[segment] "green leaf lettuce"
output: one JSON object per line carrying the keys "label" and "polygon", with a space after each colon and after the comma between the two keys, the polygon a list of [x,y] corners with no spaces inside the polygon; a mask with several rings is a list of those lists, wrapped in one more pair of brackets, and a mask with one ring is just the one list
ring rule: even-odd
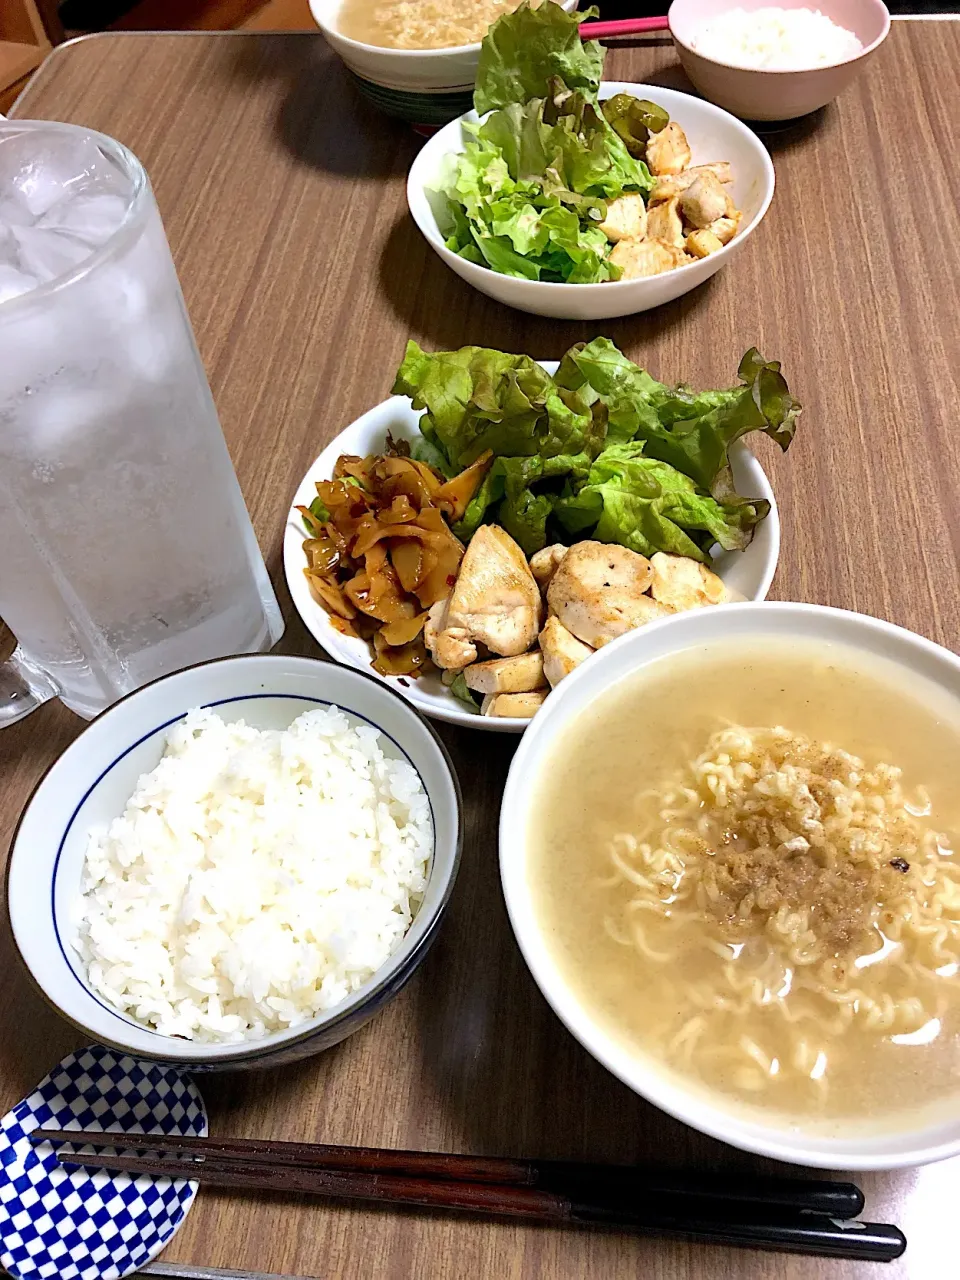
{"label": "green leaf lettuce", "polygon": [[449,681],[444,681],[455,698],[475,713],[479,713],[480,708],[477,699],[466,683],[464,673],[461,671],[453,675]]}
{"label": "green leaf lettuce", "polygon": [[595,41],[582,42],[579,33],[580,23],[598,15],[596,7],[567,13],[556,4],[544,2],[534,10],[525,3],[493,24],[481,45],[473,104],[479,115],[505,105],[546,96],[550,80],[559,76],[570,89],[583,88],[594,98],[599,87],[604,57],[602,47]]}
{"label": "green leaf lettuce", "polygon": [[426,410],[420,421],[420,431],[460,471],[489,449],[497,456],[551,457],[578,454],[585,449],[599,450],[594,414],[575,393],[561,390],[543,368],[527,355],[513,355],[472,345],[453,351],[427,354],[414,341],[410,341],[392,392],[410,397],[414,408]]}
{"label": "green leaf lettuce", "polygon": [[605,542],[616,542],[648,557],[659,550],[709,563],[708,549],[716,543],[726,550],[742,550],[751,540],[754,528],[769,513],[769,503],[763,500],[722,503],[698,491],[695,481],[668,464],[644,455],[644,443],[640,441],[611,445],[596,458],[583,486],[576,492],[571,492],[557,500],[553,512],[568,533]]}
{"label": "green leaf lettuce", "polygon": [[474,104],[483,123],[464,126],[464,152],[450,156],[434,187],[445,199],[438,216],[447,248],[468,260],[507,275],[545,282],[596,283],[619,279],[621,270],[609,261],[610,245],[598,225],[606,215],[607,202],[627,192],[647,192],[653,187],[651,175],[639,151],[636,156],[604,116],[596,101],[604,53],[597,44],[580,42],[579,25],[584,13],[567,14],[555,3],[545,3],[533,11],[526,4],[495,22],[483,42]]}
{"label": "green leaf lettuce", "polygon": [[414,408],[424,410],[419,426],[426,445],[417,451],[424,460],[441,455],[443,474],[464,469],[489,448],[496,457],[454,532],[466,542],[483,522],[495,517],[529,555],[545,544],[547,523],[563,485],[582,483],[604,442],[606,414],[589,408],[577,394],[557,387],[552,377],[532,359],[478,347],[428,354],[411,340],[394,386],[394,393],[410,396]]}
{"label": "green leaf lettuce", "polygon": [[721,503],[737,497],[727,454],[731,445],[747,433],[761,430],[786,450],[793,438],[800,406],[790,393],[777,361],[766,362],[754,347],[744,355],[738,370],[741,384],[729,389],[696,393],[684,386],[666,387],[621,354],[610,340],[601,337],[584,346],[574,347],[564,358],[556,379],[560,386],[574,390],[591,404],[597,398],[608,408],[608,438],[621,441],[636,439],[646,442],[645,455],[673,465]]}
{"label": "green leaf lettuce", "polygon": [[734,489],[728,453],[731,444],[751,430],[764,431],[786,450],[795,432],[800,406],[790,394],[777,362],[767,362],[752,348],[739,364],[740,384],[733,388],[700,392],[666,385],[623,356],[607,338],[570,348],[553,378],[531,358],[474,346],[430,355],[410,341],[393,390],[410,397],[422,414],[419,425],[424,439],[415,452],[447,476],[457,474],[489,449],[495,457],[454,532],[466,543],[482,523],[494,520],[510,533],[528,556],[550,541],[587,537],[621,544],[646,556],[659,550],[708,562],[710,549],[743,550],[770,509],[768,502],[741,497]]}
{"label": "green leaf lettuce", "polygon": [[645,163],[634,159],[594,106],[577,92],[564,98],[559,109],[550,98],[509,105],[489,116],[467,139],[463,153],[449,158],[436,187],[447,200],[440,221],[447,248],[502,273],[534,280],[575,283],[601,282],[619,278],[619,269],[608,260],[609,244],[598,224],[606,214],[606,202],[627,190],[647,191],[652,183]]}

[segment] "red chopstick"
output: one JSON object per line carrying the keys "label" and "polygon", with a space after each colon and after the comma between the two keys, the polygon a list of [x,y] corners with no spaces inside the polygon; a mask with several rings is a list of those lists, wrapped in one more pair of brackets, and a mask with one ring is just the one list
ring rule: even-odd
{"label": "red chopstick", "polygon": [[626,36],[669,29],[668,16],[658,16],[610,21],[592,22],[581,24],[579,33],[585,38],[598,39],[619,36]]}

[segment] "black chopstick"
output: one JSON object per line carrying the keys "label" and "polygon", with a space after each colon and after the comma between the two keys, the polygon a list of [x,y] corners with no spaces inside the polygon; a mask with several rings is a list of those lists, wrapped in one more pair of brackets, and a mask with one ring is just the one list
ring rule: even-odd
{"label": "black chopstick", "polygon": [[706,1201],[721,1207],[724,1217],[735,1206],[762,1212],[790,1211],[822,1214],[831,1218],[854,1219],[864,1210],[864,1196],[853,1183],[806,1179],[764,1179],[729,1175],[679,1174],[627,1166],[518,1159],[250,1139],[221,1139],[37,1129],[31,1133],[32,1140],[148,1151],[159,1151],[265,1165],[363,1173],[388,1173],[434,1179],[533,1187],[565,1194],[603,1189],[621,1194],[689,1201]]}
{"label": "black chopstick", "polygon": [[779,1250],[867,1261],[888,1261],[900,1256],[907,1245],[903,1234],[893,1226],[840,1220],[807,1213],[764,1217],[755,1221],[709,1215],[692,1205],[679,1207],[675,1199],[662,1205],[636,1196],[609,1196],[602,1187],[596,1194],[565,1195],[533,1187],[398,1175],[309,1169],[208,1157],[201,1160],[184,1156],[153,1157],[58,1152],[58,1161],[68,1167],[104,1168],[144,1175],[195,1179],[205,1185],[224,1188],[319,1195],[330,1198],[369,1201],[510,1217],[546,1223],[612,1228],[736,1246]]}

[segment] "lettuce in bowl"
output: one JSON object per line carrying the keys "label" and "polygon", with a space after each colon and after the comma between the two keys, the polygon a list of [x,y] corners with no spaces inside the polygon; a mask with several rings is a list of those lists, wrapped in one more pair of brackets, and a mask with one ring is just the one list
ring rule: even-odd
{"label": "lettuce in bowl", "polygon": [[662,550],[708,563],[714,545],[726,551],[744,550],[770,509],[769,501],[742,497],[736,490],[728,452],[747,433],[761,431],[786,451],[793,438],[800,412],[776,361],[767,361],[752,347],[740,361],[737,386],[700,392],[659,382],[603,337],[570,348],[553,375],[529,357],[474,346],[430,354],[411,341],[392,390],[422,412],[417,455],[448,475],[458,474],[489,449],[495,459],[454,532],[466,542],[485,521],[501,524],[528,556],[553,541],[569,543],[584,538],[619,543],[646,556]]}
{"label": "lettuce in bowl", "polygon": [[[595,283],[619,279],[621,270],[609,260],[610,243],[599,226],[606,214],[608,202],[628,193],[648,194],[654,182],[619,121],[628,117],[622,103],[611,125],[598,98],[604,53],[598,43],[580,40],[579,23],[597,10],[567,14],[555,4],[545,3],[535,10],[525,5],[496,21],[482,45],[474,103],[482,122],[463,126],[468,135],[463,153],[449,156],[435,189],[446,199],[440,215],[446,247],[469,261],[523,279],[565,283]],[[639,104],[639,119],[668,121],[652,104]]]}

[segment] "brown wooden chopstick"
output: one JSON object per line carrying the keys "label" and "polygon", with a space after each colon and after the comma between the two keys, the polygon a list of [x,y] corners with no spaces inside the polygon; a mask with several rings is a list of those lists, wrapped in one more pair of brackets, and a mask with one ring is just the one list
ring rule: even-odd
{"label": "brown wooden chopstick", "polygon": [[794,1179],[742,1179],[666,1174],[630,1167],[348,1147],[241,1139],[216,1139],[85,1131],[36,1129],[30,1139],[80,1147],[105,1147],[120,1151],[57,1151],[57,1158],[63,1165],[110,1169],[139,1175],[187,1178],[218,1188],[303,1194],[522,1218],[531,1221],[610,1227],[731,1244],[877,1261],[890,1260],[902,1254],[906,1241],[896,1227],[849,1221],[863,1206],[862,1194],[853,1184]]}
{"label": "brown wooden chopstick", "polygon": [[537,1188],[559,1192],[615,1186],[620,1192],[683,1201],[702,1200],[723,1205],[726,1214],[736,1205],[752,1210],[820,1213],[838,1219],[855,1218],[865,1207],[861,1190],[851,1183],[809,1179],[764,1179],[730,1175],[678,1174],[627,1166],[522,1159],[250,1139],[225,1139],[151,1135],[147,1136],[38,1129],[30,1134],[33,1140],[163,1152],[272,1166],[292,1166],[299,1169],[370,1173],[391,1173],[403,1176]]}
{"label": "brown wooden chopstick", "polygon": [[838,1220],[815,1214],[771,1215],[745,1221],[737,1217],[710,1216],[695,1202],[683,1207],[676,1199],[664,1202],[638,1195],[609,1195],[607,1190],[567,1195],[531,1187],[423,1178],[383,1173],[362,1173],[298,1168],[288,1165],[260,1165],[213,1157],[202,1160],[180,1156],[145,1156],[57,1152],[61,1165],[124,1171],[137,1175],[189,1178],[212,1187],[318,1195],[330,1198],[367,1201],[510,1217],[553,1224],[616,1228],[648,1234],[676,1236],[699,1241],[872,1261],[890,1261],[901,1255],[907,1244],[904,1236],[895,1226]]}

